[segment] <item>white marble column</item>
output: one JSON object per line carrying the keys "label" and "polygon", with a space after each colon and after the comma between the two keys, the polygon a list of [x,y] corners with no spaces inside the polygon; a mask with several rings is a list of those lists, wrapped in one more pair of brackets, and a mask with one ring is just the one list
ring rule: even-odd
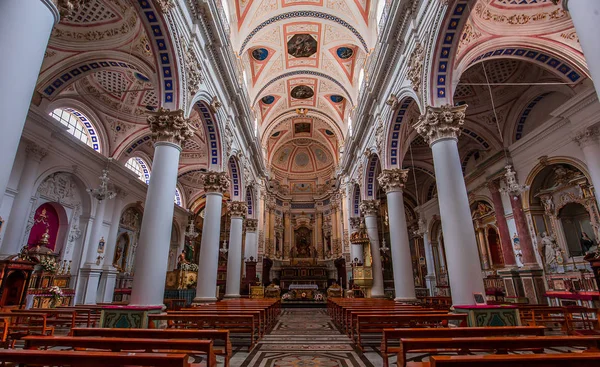
{"label": "white marble column", "polygon": [[[364,252],[363,245],[359,244],[350,244],[351,258],[351,262],[354,262],[356,258],[359,263],[364,264]],[[361,225],[361,217],[350,217],[350,224],[351,234],[358,231]]]}
{"label": "white marble column", "polygon": [[454,107],[447,105],[440,107],[427,107],[425,115],[421,116],[414,129],[424,137],[432,149],[442,226],[447,253],[449,281],[454,305],[474,304],[473,293],[485,293],[480,265],[478,249],[473,226],[465,182],[463,176],[457,143],[461,128],[464,123],[466,105]]}
{"label": "white marble column", "polygon": [[591,183],[594,187],[594,191],[597,203],[600,208],[600,139],[599,141],[600,133],[600,129],[597,127],[589,127],[579,133],[575,138],[582,150],[591,180]]}
{"label": "white marble column", "polygon": [[199,259],[198,281],[196,295],[193,302],[200,303],[213,302],[217,300],[217,279],[219,252],[219,246],[221,219],[223,193],[229,189],[230,182],[226,172],[208,172],[202,176],[204,190],[206,194],[206,202],[204,210],[204,219]]}
{"label": "white marble column", "polygon": [[379,242],[379,237],[377,225],[377,216],[379,212],[379,200],[363,200],[360,205],[360,209],[365,218],[365,224],[370,243],[372,260],[373,283],[371,289],[371,297],[376,298],[384,298],[384,287],[382,266]]}
{"label": "white marble column", "polygon": [[194,135],[194,130],[189,120],[184,118],[184,112],[180,110],[171,111],[162,107],[156,112],[151,113],[147,120],[153,137],[155,150],[151,176],[146,198],[143,217],[140,231],[139,244],[136,251],[134,267],[134,275],[130,305],[158,306],[163,304],[165,286],[174,209],[173,194],[176,188],[179,160],[182,144]]}
{"label": "white marble column", "polygon": [[115,190],[117,194],[113,202],[110,231],[107,239],[102,268],[102,274],[100,278],[98,297],[97,302],[108,303],[112,303],[118,270],[114,267],[113,263],[117,240],[124,200],[128,193],[120,188],[116,188]]}
{"label": "white marble column", "polygon": [[415,301],[416,299],[411,256],[407,224],[403,198],[403,189],[408,176],[408,170],[398,169],[382,170],[378,178],[378,182],[387,194],[387,202],[389,219],[390,237],[390,245],[392,261],[395,293],[395,301]]}
{"label": "white marble column", "polygon": [[228,203],[228,209],[231,216],[231,220],[227,268],[226,289],[225,298],[239,298],[240,295],[242,260],[242,235],[244,218],[248,210],[246,202],[233,201],[233,202]]}
{"label": "white marble column", "polygon": [[433,249],[431,244],[429,240],[428,232],[423,233],[423,237],[425,253],[427,269],[427,273],[425,277],[426,281],[427,289],[428,287],[431,296],[435,296],[436,286],[436,281],[435,266],[433,254]]}
{"label": "white marble column", "polygon": [[[2,111],[2,132],[0,136],[0,200],[0,205],[4,196],[17,151],[21,136],[48,42],[53,27],[60,19],[59,10],[52,0],[1,0],[0,5],[0,49],[2,53],[0,60],[0,86],[4,86],[0,92],[0,111]],[[65,10],[64,15],[69,14]]]}
{"label": "white marble column", "polygon": [[563,7],[568,10],[576,31],[578,39],[583,51],[585,59],[597,93],[600,98],[600,39],[597,34],[600,34],[600,1],[596,0],[562,0]]}
{"label": "white marble column", "polygon": [[1,253],[5,255],[13,255],[19,253],[20,249],[26,244],[23,242],[25,229],[28,219],[28,215],[30,211],[31,199],[34,194],[35,182],[37,178],[39,169],[40,163],[47,154],[47,150],[32,142],[26,145],[26,158],[19,182],[18,187],[18,192],[14,200],[6,226],[6,230],[1,250]]}
{"label": "white marble column", "polygon": [[245,244],[244,259],[247,261],[253,258],[253,261],[257,261],[258,255],[257,241],[257,237],[258,219],[246,219],[246,237]]}

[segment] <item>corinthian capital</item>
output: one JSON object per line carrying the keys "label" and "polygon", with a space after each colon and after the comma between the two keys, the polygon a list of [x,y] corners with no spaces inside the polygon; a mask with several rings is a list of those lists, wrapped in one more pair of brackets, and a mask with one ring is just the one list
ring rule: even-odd
{"label": "corinthian capital", "polygon": [[258,227],[258,220],[256,219],[246,219],[245,223],[247,232],[256,232],[256,231]]}
{"label": "corinthian capital", "polygon": [[360,204],[360,209],[364,216],[372,215],[377,215],[379,211],[380,201],[378,200],[362,200]]}
{"label": "corinthian capital", "polygon": [[194,129],[189,119],[185,119],[183,110],[178,110],[172,111],[161,107],[157,112],[151,112],[147,119],[148,124],[152,134],[152,138],[156,141],[170,142],[175,144],[180,145],[186,140],[190,138],[194,135]]}
{"label": "corinthian capital", "polygon": [[26,150],[27,157],[33,160],[37,161],[41,161],[47,156],[48,152],[47,150],[39,146],[38,144],[32,142],[28,144],[27,143]]}
{"label": "corinthian capital", "polygon": [[359,217],[349,217],[350,227],[353,233],[359,230],[361,225],[361,218]]}
{"label": "corinthian capital", "polygon": [[599,144],[600,130],[596,127],[588,127],[582,131],[577,134],[574,139],[582,148],[591,145]]}
{"label": "corinthian capital", "polygon": [[225,172],[218,172],[210,171],[201,176],[201,181],[205,192],[211,192],[222,193],[226,192],[229,188],[230,184],[229,178]]}
{"label": "corinthian capital", "polygon": [[428,142],[430,146],[434,143],[442,139],[458,139],[464,122],[467,104],[459,106],[454,106],[446,105],[438,107],[427,106],[425,114],[421,115],[414,127],[419,134]]}
{"label": "corinthian capital", "polygon": [[244,217],[247,213],[248,208],[246,203],[242,201],[232,201],[227,203],[229,214],[233,217]]}
{"label": "corinthian capital", "polygon": [[389,169],[383,170],[381,174],[378,177],[378,181],[379,183],[386,193],[397,191],[402,191],[407,180],[409,170],[396,168],[397,169]]}
{"label": "corinthian capital", "polygon": [[74,12],[79,11],[80,7],[90,2],[92,0],[53,0],[57,7],[59,11],[61,18],[68,18],[73,15]]}

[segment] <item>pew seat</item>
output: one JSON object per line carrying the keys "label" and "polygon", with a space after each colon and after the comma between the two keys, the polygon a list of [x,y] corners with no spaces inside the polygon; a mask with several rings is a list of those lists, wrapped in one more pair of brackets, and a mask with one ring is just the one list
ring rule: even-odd
{"label": "pew seat", "polygon": [[430,362],[409,362],[406,367],[508,367],[597,367],[600,363],[600,353],[564,353],[562,354],[539,354],[517,355],[485,355],[463,356],[432,356]]}

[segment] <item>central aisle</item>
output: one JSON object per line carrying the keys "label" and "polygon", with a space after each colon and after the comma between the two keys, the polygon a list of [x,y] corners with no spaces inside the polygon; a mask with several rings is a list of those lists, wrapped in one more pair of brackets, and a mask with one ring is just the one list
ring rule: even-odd
{"label": "central aisle", "polygon": [[374,367],[364,355],[355,349],[349,337],[339,332],[324,309],[284,309],[276,325],[271,332],[262,339],[250,354],[237,352],[231,362],[231,366],[252,367],[325,367],[351,366]]}

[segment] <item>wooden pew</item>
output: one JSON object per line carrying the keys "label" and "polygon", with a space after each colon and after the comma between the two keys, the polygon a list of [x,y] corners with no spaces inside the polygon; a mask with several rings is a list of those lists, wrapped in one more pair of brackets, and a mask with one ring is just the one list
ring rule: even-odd
{"label": "wooden pew", "polygon": [[[544,336],[545,327],[541,326],[526,327],[520,326],[514,327],[511,326],[507,327],[468,327],[446,328],[406,328],[384,329],[381,346],[381,352],[383,359],[383,367],[389,366],[388,360],[389,356],[394,353],[402,353],[402,349],[400,345],[400,339],[405,338],[446,338],[469,337],[509,336]],[[397,341],[396,347],[391,345],[392,339]]]}
{"label": "wooden pew", "polygon": [[448,352],[456,352],[462,354],[470,354],[474,351],[480,352],[485,351],[495,352],[501,354],[505,354],[509,351],[528,350],[538,350],[543,353],[544,348],[561,347],[584,347],[588,351],[599,352],[600,341],[600,337],[590,336],[545,336],[541,337],[519,336],[514,336],[510,337],[483,337],[461,338],[402,338],[400,351],[397,353],[398,359],[397,365],[400,367],[406,366],[406,354],[421,351],[426,351],[431,353]]}
{"label": "wooden pew", "polygon": [[8,348],[8,340],[9,332],[10,318],[6,317],[2,317],[4,318],[0,318],[0,347],[3,348]]}
{"label": "wooden pew", "polygon": [[47,315],[43,313],[23,311],[13,311],[11,312],[4,312],[0,313],[0,318],[9,318],[8,335],[8,339],[7,343],[10,348],[14,347],[16,341],[27,335],[53,335],[54,331],[54,327],[47,324]]}
{"label": "wooden pew", "polygon": [[128,366],[169,367],[190,367],[187,354],[145,353],[115,352],[68,351],[42,350],[28,350],[0,349],[0,361],[5,363],[8,362],[18,364],[47,366],[46,365],[98,367]]}
{"label": "wooden pew", "polygon": [[405,309],[400,308],[396,309],[379,309],[371,311],[352,311],[347,313],[348,318],[342,326],[343,330],[345,330],[349,337],[352,333],[352,326],[357,324],[358,315],[359,316],[382,315],[380,314],[391,315],[416,314],[424,315],[427,314],[437,315],[442,314],[446,314],[440,311],[428,309],[411,309],[413,308]]}
{"label": "wooden pew", "polygon": [[252,315],[233,315],[211,314],[186,314],[182,315],[164,314],[153,314],[149,316],[149,322],[150,328],[157,328],[159,321],[167,321],[167,328],[192,329],[225,329],[230,331],[230,333],[247,333],[250,337],[250,342],[249,351],[253,348],[257,340],[258,328],[256,317]]}
{"label": "wooden pew", "polygon": [[202,307],[195,309],[183,309],[179,311],[171,311],[167,314],[174,315],[184,315],[207,314],[230,315],[251,315],[256,318],[258,329],[258,337],[261,339],[268,330],[268,326],[265,320],[265,315],[264,310],[260,310],[239,308],[205,307],[207,308]]}
{"label": "wooden pew", "polygon": [[355,328],[353,328],[352,338],[355,342],[358,348],[362,350],[361,335],[368,334],[382,334],[385,328],[443,327],[447,327],[450,321],[458,321],[460,326],[466,326],[467,318],[467,314],[413,314],[391,315],[382,314],[378,315],[358,315]]}
{"label": "wooden pew", "polygon": [[207,367],[216,367],[216,359],[213,349],[213,340],[171,339],[126,338],[71,337],[61,337],[53,336],[49,337],[39,336],[28,336],[23,338],[25,342],[25,349],[32,350],[43,348],[45,349],[55,347],[70,347],[76,350],[84,349],[105,350],[114,352],[131,351],[143,351],[149,353],[160,352],[164,352],[168,353],[174,351],[178,353],[184,352],[192,355],[201,353],[206,355],[207,359]]}
{"label": "wooden pew", "polygon": [[223,355],[225,360],[225,367],[229,367],[229,363],[232,356],[232,347],[229,336],[229,330],[207,330],[177,329],[138,329],[108,328],[76,328],[72,330],[72,336],[77,337],[91,337],[112,338],[116,337],[125,338],[179,339],[206,339],[223,342],[223,346],[213,345],[213,350],[216,355]]}
{"label": "wooden pew", "polygon": [[407,366],[414,367],[430,367],[508,367],[506,366],[515,367],[597,367],[600,363],[600,353],[565,353],[563,354],[540,354],[518,355],[487,355],[465,356],[432,356],[429,363],[410,362]]}

